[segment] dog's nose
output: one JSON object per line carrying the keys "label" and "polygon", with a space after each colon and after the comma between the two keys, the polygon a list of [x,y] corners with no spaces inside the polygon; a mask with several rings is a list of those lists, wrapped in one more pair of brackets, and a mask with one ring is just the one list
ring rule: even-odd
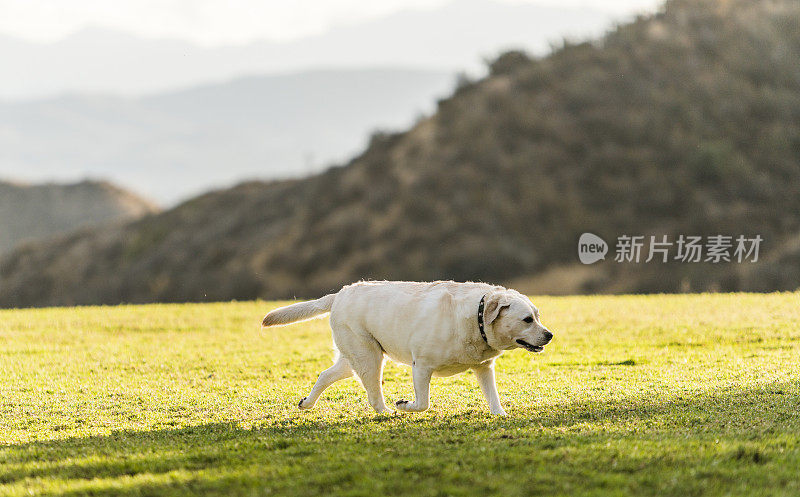
{"label": "dog's nose", "polygon": [[548,331],[544,331],[543,335],[546,340],[549,341],[552,339],[553,335],[552,333]]}

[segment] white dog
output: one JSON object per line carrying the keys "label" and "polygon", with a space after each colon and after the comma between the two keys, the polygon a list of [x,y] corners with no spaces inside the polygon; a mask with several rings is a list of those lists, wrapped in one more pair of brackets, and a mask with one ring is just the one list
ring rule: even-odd
{"label": "white dog", "polygon": [[473,368],[492,414],[504,415],[495,383],[494,361],[503,351],[520,347],[532,352],[540,352],[553,336],[540,322],[539,312],[529,299],[516,291],[481,283],[461,283],[446,281],[428,283],[377,281],[366,281],[343,287],[340,291],[313,301],[294,304],[274,310],[264,317],[262,326],[283,325],[311,318],[329,312],[334,344],[339,353],[334,365],[321,373],[310,393],[298,403],[301,409],[311,408],[325,389],[336,381],[357,375],[365,388],[370,405],[379,413],[389,411],[384,402],[382,387],[382,373],[385,355],[398,362],[411,365],[415,395],[415,401],[397,401],[396,408],[401,411],[416,412],[427,410],[429,403],[429,385],[432,376],[449,376]]}

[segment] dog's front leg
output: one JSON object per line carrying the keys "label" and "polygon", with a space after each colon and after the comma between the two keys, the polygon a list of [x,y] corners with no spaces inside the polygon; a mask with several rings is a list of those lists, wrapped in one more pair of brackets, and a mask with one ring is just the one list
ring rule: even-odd
{"label": "dog's front leg", "polygon": [[482,366],[474,369],[481,389],[489,406],[491,413],[497,415],[506,415],[506,413],[502,407],[500,401],[496,386],[494,371],[494,363]]}
{"label": "dog's front leg", "polygon": [[396,402],[396,408],[401,411],[408,412],[419,412],[427,410],[429,405],[429,391],[430,383],[433,371],[431,368],[425,367],[415,363],[412,367],[412,374],[415,393],[415,401],[413,402],[402,400]]}

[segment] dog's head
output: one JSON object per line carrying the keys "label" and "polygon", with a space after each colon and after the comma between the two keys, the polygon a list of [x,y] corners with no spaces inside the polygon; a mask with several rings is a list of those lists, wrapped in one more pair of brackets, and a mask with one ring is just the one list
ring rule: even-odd
{"label": "dog's head", "polygon": [[487,333],[489,344],[494,348],[502,350],[508,350],[519,347],[531,352],[541,352],[546,344],[552,340],[553,334],[541,324],[539,311],[528,298],[513,290],[499,290],[489,294],[485,297],[484,320],[487,329],[491,328],[491,333]]}

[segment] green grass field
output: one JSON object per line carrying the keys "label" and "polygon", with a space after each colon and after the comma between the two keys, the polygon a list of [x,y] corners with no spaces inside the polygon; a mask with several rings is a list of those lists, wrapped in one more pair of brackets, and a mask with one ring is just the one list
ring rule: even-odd
{"label": "green grass field", "polygon": [[[800,294],[791,294],[533,298],[555,338],[543,355],[533,355],[517,349],[498,360],[498,386],[508,418],[491,417],[472,373],[433,380],[431,410],[421,414],[375,416],[358,382],[348,379],[329,388],[311,412],[295,408],[332,357],[327,319],[261,331],[260,318],[277,303],[254,302],[199,305],[163,305],[0,311],[0,495],[147,495],[178,494],[226,495],[503,495],[800,495]],[[388,403],[413,396],[409,369],[388,363],[384,385]]]}

